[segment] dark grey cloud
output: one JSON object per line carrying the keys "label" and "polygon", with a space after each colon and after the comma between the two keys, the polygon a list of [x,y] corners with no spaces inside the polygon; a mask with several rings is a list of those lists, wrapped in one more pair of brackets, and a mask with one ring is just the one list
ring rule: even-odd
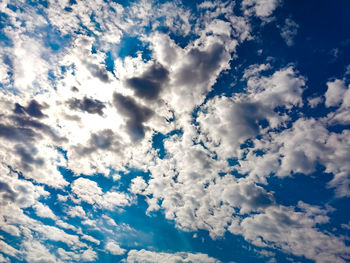
{"label": "dark grey cloud", "polygon": [[2,124],[0,124],[0,137],[2,137],[8,140],[13,141],[29,141],[33,140],[36,135],[36,134],[32,129],[20,127],[9,126]]}
{"label": "dark grey cloud", "polygon": [[78,110],[85,111],[91,114],[96,114],[103,115],[103,110],[105,107],[105,105],[101,101],[94,99],[85,97],[82,99],[72,99],[68,101],[68,106],[69,104],[70,109],[74,110]]}
{"label": "dark grey cloud", "polygon": [[4,193],[2,195],[2,200],[7,200],[13,202],[14,202],[17,196],[17,192],[16,194],[12,189],[6,182],[1,182],[0,180],[0,193]]}
{"label": "dark grey cloud", "polygon": [[24,107],[19,104],[20,103],[15,103],[15,106],[14,113],[21,115],[26,113],[32,117],[38,118],[42,118],[47,116],[43,114],[41,110],[45,107],[37,102],[36,100],[31,100],[28,105],[27,107]]}
{"label": "dark grey cloud", "polygon": [[115,136],[112,130],[108,129],[106,130],[104,130],[97,134],[92,134],[91,139],[91,145],[95,146],[96,148],[106,150],[104,149],[109,149],[112,145],[114,137]]}
{"label": "dark grey cloud", "polygon": [[23,145],[18,144],[15,146],[15,150],[16,154],[20,156],[23,169],[28,171],[32,171],[32,165],[39,166],[43,166],[44,164],[44,160],[41,158],[35,158],[34,155],[36,154],[37,150],[35,147],[26,147]]}
{"label": "dark grey cloud", "polygon": [[168,70],[158,63],[153,64],[148,70],[138,77],[134,77],[126,80],[126,84],[135,91],[136,96],[149,100],[157,99],[159,95],[163,86],[168,79],[169,74]]}
{"label": "dark grey cloud", "polygon": [[127,121],[127,128],[129,132],[130,137],[135,141],[139,140],[144,138],[145,134],[145,128],[144,123],[150,119],[154,112],[150,109],[141,105],[138,105],[136,101],[130,97],[115,93],[114,96],[114,104],[117,109],[120,113],[126,117]]}
{"label": "dark grey cloud", "polygon": [[[240,102],[235,105],[233,114],[236,114],[235,118],[238,119],[239,117],[239,121],[234,122],[233,125],[235,125],[239,124],[240,128],[241,128],[243,133],[247,135],[253,136],[258,134],[259,130],[259,122],[266,119],[266,117],[269,113],[260,103],[256,102],[252,103],[248,102]],[[234,128],[238,128],[236,127],[231,127]]]}
{"label": "dark grey cloud", "polygon": [[120,137],[114,133],[111,129],[106,129],[95,133],[91,134],[91,136],[87,146],[83,146],[81,145],[77,147],[76,146],[76,150],[79,154],[83,155],[87,155],[92,153],[98,150],[107,151],[111,151],[120,152],[121,150]]}
{"label": "dark grey cloud", "polygon": [[193,48],[193,49],[189,51],[188,57],[188,61],[179,73],[177,79],[180,84],[184,84],[199,83],[206,81],[210,78],[214,71],[219,68],[225,50],[224,46],[218,43],[214,43],[208,51],[202,51],[197,48]]}
{"label": "dark grey cloud", "polygon": [[20,127],[15,129],[21,129],[22,126],[23,127],[29,127],[35,130],[40,131],[48,135],[55,141],[59,141],[66,140],[65,138],[60,137],[53,131],[51,127],[47,125],[32,119],[26,117],[18,116],[14,116],[10,117],[14,122],[16,124]]}
{"label": "dark grey cloud", "polygon": [[267,193],[262,187],[259,187],[253,184],[246,184],[242,186],[242,187],[245,194],[247,203],[252,209],[257,210],[261,208],[265,208],[274,204],[274,199],[271,193]]}

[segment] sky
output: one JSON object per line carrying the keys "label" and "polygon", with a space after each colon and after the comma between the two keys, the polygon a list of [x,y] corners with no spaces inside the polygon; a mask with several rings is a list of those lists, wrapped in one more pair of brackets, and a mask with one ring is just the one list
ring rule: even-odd
{"label": "sky", "polygon": [[220,262],[251,263],[267,262],[334,263],[350,262],[350,1],[300,0],[175,1],[156,0],[0,0],[0,262],[60,263],[65,262],[169,262],[216,263]]}

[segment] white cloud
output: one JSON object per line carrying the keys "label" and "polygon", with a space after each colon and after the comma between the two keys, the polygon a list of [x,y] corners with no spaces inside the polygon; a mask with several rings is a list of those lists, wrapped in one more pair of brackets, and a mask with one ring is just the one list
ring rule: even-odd
{"label": "white cloud", "polygon": [[247,80],[248,91],[255,100],[257,100],[266,105],[270,105],[270,107],[283,106],[287,108],[291,108],[293,106],[302,106],[302,100],[301,95],[303,91],[302,88],[305,84],[305,78],[299,75],[297,71],[292,66],[288,66],[277,71],[272,75],[270,77],[266,77],[258,75],[254,75]]}
{"label": "white cloud", "polygon": [[[99,0],[78,2],[70,12],[64,11],[66,1],[52,2],[46,10],[47,16],[40,16],[32,6],[19,3],[24,11],[15,13],[1,4],[9,15],[10,26],[3,30],[15,44],[0,51],[1,58],[7,53],[14,66],[0,65],[0,79],[5,88],[1,93],[0,105],[3,110],[0,129],[0,143],[2,162],[0,227],[6,233],[21,238],[26,260],[31,262],[90,261],[97,261],[97,253],[81,240],[99,244],[99,240],[83,233],[79,226],[74,226],[57,217],[41,199],[50,195],[40,183],[49,188],[60,188],[63,193],[57,197],[59,201],[85,202],[99,209],[113,210],[134,204],[136,197],[113,189],[106,192],[93,180],[77,176],[70,185],[57,169],[58,164],[71,170],[74,175],[102,173],[108,177],[112,169],[125,172],[125,166],[151,172],[147,182],[139,176],[133,179],[130,188],[131,193],[145,195],[149,206],[147,212],[163,209],[166,218],[174,221],[177,227],[186,231],[208,230],[212,238],[222,237],[228,230],[259,246],[273,246],[288,252],[318,261],[340,262],[347,252],[342,238],[318,230],[318,226],[329,221],[327,211],[301,203],[296,207],[279,206],[272,193],[265,190],[263,186],[268,176],[284,177],[296,173],[313,174],[317,162],[325,166],[326,172],[334,175],[328,186],[335,188],[337,197],[349,196],[349,132],[329,133],[326,125],[349,123],[350,94],[344,80],[329,81],[325,98],[326,106],[338,106],[336,112],[318,120],[303,118],[293,123],[291,127],[285,126],[291,109],[302,106],[302,93],[306,80],[292,65],[280,69],[271,74],[265,73],[273,68],[270,64],[253,65],[244,72],[243,81],[247,81],[246,93],[236,94],[230,98],[218,96],[204,101],[219,77],[229,69],[237,46],[252,37],[249,15],[256,15],[264,21],[271,20],[274,11],[282,1],[275,0],[243,0],[242,5],[245,17],[234,16],[234,2],[206,2],[197,7],[201,16],[194,17],[190,11],[176,2],[161,4],[145,1],[132,3],[127,7]],[[82,226],[107,235],[124,235],[138,232],[127,225],[117,224],[112,218],[87,214],[81,206],[76,205],[65,209],[67,217],[83,219]],[[207,255],[182,252],[173,254],[131,250],[128,254],[127,262],[219,262]],[[123,35],[138,38],[151,49],[151,61],[144,61],[140,52],[137,56],[115,59],[113,74],[105,69],[106,51],[111,51],[113,58],[117,55]],[[48,47],[40,33],[43,26],[50,25],[62,36],[71,35],[68,45],[55,53]],[[166,156],[161,160],[152,146],[152,137],[156,132],[167,133],[173,130],[181,130],[182,134],[171,136],[164,141]],[[153,29],[167,26],[171,32],[185,37],[192,34],[189,41],[182,47],[164,33],[144,34],[149,24]],[[281,34],[288,45],[292,45],[299,26],[290,19],[286,19]],[[158,88],[153,95],[146,94],[128,84],[132,78]],[[29,217],[22,209],[32,206],[39,217],[55,219],[56,226],[46,225]],[[116,241],[106,241],[105,249],[116,256],[126,253]],[[41,244],[47,240],[68,245],[72,250],[57,249]],[[0,250],[10,256],[22,253],[1,241]],[[22,179],[7,169],[8,165],[35,183]],[[227,163],[227,158],[237,158],[239,165],[232,167]],[[197,118],[193,124],[193,109],[201,105]],[[30,107],[34,97],[39,106],[32,113]],[[241,144],[250,139],[252,146],[241,150]],[[68,161],[57,150],[58,146],[67,152]],[[162,72],[167,72],[163,82],[155,78]],[[308,101],[312,107],[320,103],[320,99]],[[113,99],[116,95],[124,98],[124,107],[119,106],[123,101]],[[237,179],[233,172],[238,172],[247,177]],[[10,90],[11,86],[20,89],[20,94]],[[56,76],[53,80],[48,78],[49,71]],[[91,31],[90,38],[81,30]],[[274,111],[276,107],[284,108],[283,112]]]}
{"label": "white cloud", "polygon": [[148,251],[143,249],[141,250],[130,250],[127,257],[126,262],[131,263],[155,263],[166,262],[173,263],[177,262],[210,263],[219,263],[220,261],[207,255],[199,253],[195,254],[184,252],[178,252],[173,254],[169,253]]}
{"label": "white cloud", "polygon": [[312,109],[313,108],[314,108],[318,105],[323,101],[322,97],[315,97],[313,98],[308,98],[308,102]]}
{"label": "white cloud", "polygon": [[248,15],[252,14],[252,13],[261,18],[265,18],[271,16],[275,9],[279,6],[280,2],[279,0],[244,0],[242,3],[242,7],[246,15]]}
{"label": "white cloud", "polygon": [[126,249],[121,248],[118,243],[115,242],[111,240],[106,243],[105,248],[107,251],[113,255],[123,255],[126,251]]}
{"label": "white cloud", "polygon": [[88,179],[82,178],[78,178],[72,183],[71,188],[73,193],[77,195],[78,198],[90,204],[99,203],[101,198],[102,193],[103,193],[101,189],[96,182]]}
{"label": "white cloud", "polygon": [[244,78],[247,79],[247,94],[236,94],[232,98],[220,97],[215,97],[202,106],[202,110],[199,114],[198,119],[201,131],[201,138],[211,150],[215,150],[219,157],[226,159],[240,156],[240,145],[244,143],[247,139],[254,139],[259,133],[264,131],[263,121],[267,121],[269,127],[274,128],[281,126],[288,119],[287,115],[278,114],[273,110],[278,106],[285,107],[288,109],[302,104],[301,96],[305,82],[304,78],[296,73],[292,67],[288,67],[280,70],[267,77],[260,75],[260,72],[269,69],[270,65],[254,65],[245,71]]}
{"label": "white cloud", "polygon": [[86,214],[84,210],[81,206],[72,206],[65,212],[71,217],[75,217],[84,218],[82,219],[86,218]]}
{"label": "white cloud", "polygon": [[[118,207],[130,206],[133,202],[133,198],[127,194],[122,192],[110,191],[104,193],[97,183],[91,180],[83,178],[78,178],[73,182],[71,186],[72,192],[77,196],[77,200],[86,202],[92,205],[96,205],[99,208],[110,210],[114,210]],[[74,211],[72,215],[75,215]]]}
{"label": "white cloud", "polygon": [[252,216],[242,220],[240,224],[241,229],[237,230],[237,225],[232,225],[230,230],[234,233],[241,233],[245,239],[258,246],[277,246],[288,252],[298,256],[304,256],[307,258],[312,259],[319,263],[324,262],[346,262],[342,259],[349,256],[348,249],[342,240],[335,236],[317,231],[314,227],[316,224],[328,222],[329,218],[326,214],[327,211],[299,202],[298,207],[303,211],[299,212],[293,211],[293,209],[286,207],[270,207],[263,213]]}
{"label": "white cloud", "polygon": [[100,241],[91,236],[87,235],[85,235],[85,234],[81,236],[81,239],[94,243],[97,245],[101,244],[100,243]]}
{"label": "white cloud", "polygon": [[287,18],[286,20],[285,18],[285,23],[281,28],[281,35],[284,40],[288,46],[292,46],[294,43],[294,39],[297,34],[299,26],[296,23],[296,22],[289,18]]}
{"label": "white cloud", "polygon": [[327,93],[326,91],[325,96],[326,100],[325,103],[327,107],[334,106],[339,106],[339,105],[343,100],[345,92],[346,94],[346,89],[345,84],[343,80],[336,79],[336,80],[329,82],[327,82],[327,87],[328,85]]}
{"label": "white cloud", "polygon": [[90,248],[89,248],[86,250],[82,251],[81,257],[81,261],[86,262],[92,262],[96,261],[96,260],[98,257],[96,252]]}
{"label": "white cloud", "polygon": [[61,260],[57,259],[55,255],[49,251],[49,249],[39,242],[35,240],[30,240],[32,241],[27,241],[23,243],[23,244],[25,251],[25,258],[27,262],[31,262],[38,263],[46,262],[51,263],[62,262]]}
{"label": "white cloud", "polygon": [[39,202],[38,202],[32,207],[35,209],[36,213],[39,217],[46,218],[50,218],[54,220],[56,219],[56,216],[50,208],[50,207]]}
{"label": "white cloud", "polygon": [[0,251],[5,254],[9,256],[17,258],[21,253],[16,249],[9,245],[4,241],[0,239]]}
{"label": "white cloud", "polygon": [[90,248],[89,248],[85,250],[76,251],[78,252],[67,251],[62,248],[58,248],[57,251],[57,253],[59,256],[63,261],[64,262],[74,261],[83,262],[92,262],[96,260],[97,258],[97,254]]}

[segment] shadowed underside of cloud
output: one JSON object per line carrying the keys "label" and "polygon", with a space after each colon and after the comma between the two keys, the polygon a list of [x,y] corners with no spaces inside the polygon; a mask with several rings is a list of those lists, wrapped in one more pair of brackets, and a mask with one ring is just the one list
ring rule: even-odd
{"label": "shadowed underside of cloud", "polygon": [[144,122],[148,121],[153,114],[153,111],[150,109],[137,103],[132,97],[124,96],[120,94],[115,93],[113,97],[113,101],[115,106],[120,113],[126,118],[126,127],[131,138],[136,141],[144,138],[145,134],[145,129]]}
{"label": "shadowed underside of cloud", "polygon": [[24,107],[17,103],[15,103],[15,106],[14,113],[19,114],[24,114],[26,113],[32,117],[38,118],[42,118],[46,116],[41,111],[44,107],[34,100],[31,100],[27,107]]}
{"label": "shadowed underside of cloud", "polygon": [[81,100],[82,99],[72,99],[68,101],[68,106],[69,104],[70,109],[74,110],[78,110],[85,111],[91,114],[96,114],[103,115],[103,110],[105,107],[105,105],[101,101],[85,97]]}
{"label": "shadowed underside of cloud", "polygon": [[139,97],[144,98],[148,100],[152,100],[157,99],[165,82],[167,81],[169,73],[166,68],[159,64],[154,64],[145,72],[140,76],[131,78],[126,80],[127,85],[135,91],[135,95]]}

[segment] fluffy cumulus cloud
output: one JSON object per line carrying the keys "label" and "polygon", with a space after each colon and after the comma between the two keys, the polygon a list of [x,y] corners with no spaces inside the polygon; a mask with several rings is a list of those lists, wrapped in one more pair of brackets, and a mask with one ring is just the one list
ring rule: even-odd
{"label": "fluffy cumulus cloud", "polygon": [[[349,215],[332,218],[341,213],[336,202],[347,202],[350,195],[350,99],[349,66],[343,65],[341,73],[327,76],[314,84],[302,59],[278,57],[283,52],[273,53],[270,46],[292,49],[299,44],[295,40],[298,33],[305,34],[301,21],[284,10],[284,2],[277,0],[203,1],[189,4],[185,1],[132,1],[126,4],[113,1],[5,1],[0,6],[0,262],[55,262],[181,262],[230,262],[236,258],[210,256],[214,249],[196,251],[192,245],[198,234],[208,235],[210,242],[224,242],[227,237],[241,238],[242,248],[257,252],[257,257],[275,262],[277,254],[291,255],[296,260],[308,259],[317,262],[346,262],[349,258]],[[304,200],[300,194],[282,200],[279,187],[289,180],[297,180],[301,176],[318,183],[322,180],[322,190],[332,197],[328,200]],[[157,236],[165,223],[184,237],[191,232],[192,240],[171,248]],[[167,233],[161,233],[165,241]]]}
{"label": "fluffy cumulus cloud", "polygon": [[110,241],[106,244],[105,248],[108,252],[114,255],[121,255],[125,253],[126,251],[126,250],[122,248],[116,243],[112,241]]}

